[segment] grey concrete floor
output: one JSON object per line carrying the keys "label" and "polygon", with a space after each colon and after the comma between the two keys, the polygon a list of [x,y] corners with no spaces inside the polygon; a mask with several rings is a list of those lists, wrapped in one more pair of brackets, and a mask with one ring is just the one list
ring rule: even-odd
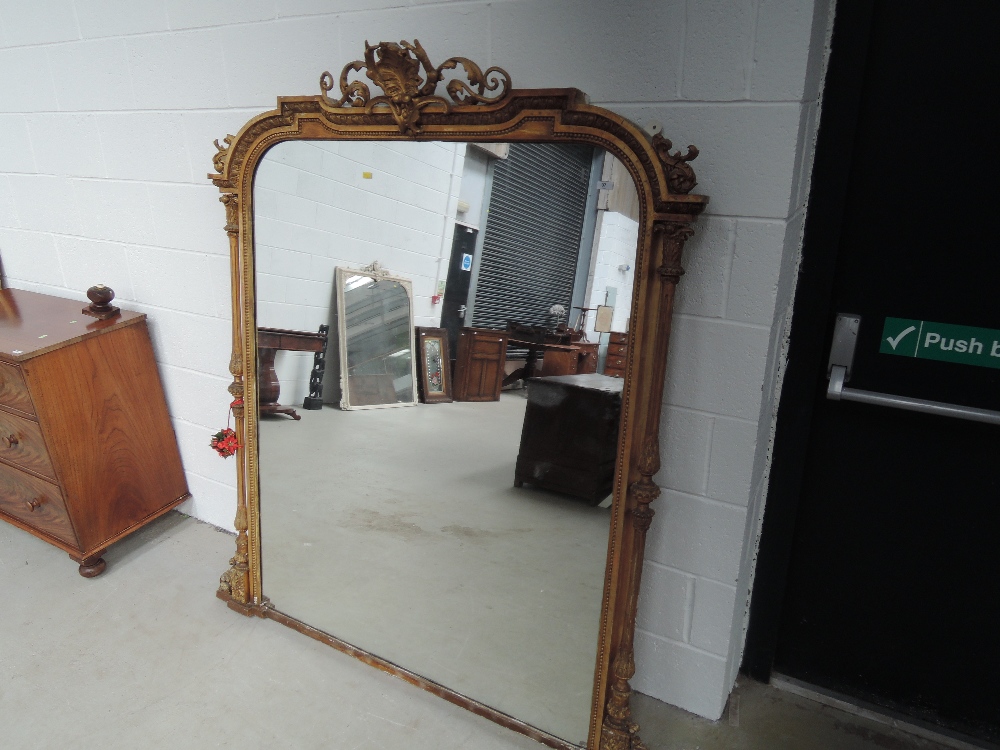
{"label": "grey concrete floor", "polygon": [[[234,537],[173,512],[108,550],[108,570],[95,580],[82,579],[66,554],[7,524],[0,523],[0,744],[4,750],[179,748],[288,748],[346,750],[532,750],[540,745],[276,623],[235,614],[213,595],[232,550]],[[739,727],[728,718],[711,723],[642,695],[635,695],[634,708],[649,750],[943,750],[941,746],[771,688],[750,683],[740,687]]]}
{"label": "grey concrete floor", "polygon": [[584,744],[588,734],[606,559],[610,510],[527,485],[516,489],[513,480],[527,401],[522,393],[504,393],[498,402],[460,402],[400,408],[347,411],[331,408],[301,412],[300,422],[281,417],[260,422],[261,519],[263,591],[277,610],[566,740]]}

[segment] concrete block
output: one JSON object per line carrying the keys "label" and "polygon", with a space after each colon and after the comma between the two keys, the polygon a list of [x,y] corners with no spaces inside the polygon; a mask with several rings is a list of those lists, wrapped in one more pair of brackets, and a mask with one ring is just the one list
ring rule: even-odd
{"label": "concrete block", "polygon": [[105,180],[74,180],[74,189],[81,227],[81,235],[92,238],[145,244],[150,242],[151,229],[154,225],[146,185],[142,183]]}
{"label": "concrete block", "polygon": [[0,172],[35,173],[37,170],[26,118],[22,115],[16,114],[2,114],[0,118]]}
{"label": "concrete block", "polygon": [[771,100],[802,101],[815,11],[823,12],[822,8],[816,9],[813,3],[804,3],[799,0],[760,0],[757,13],[756,36],[753,55],[754,64],[751,76],[751,98],[755,100]]}
{"label": "concrete block", "polygon": [[286,302],[287,296],[286,290],[289,279],[283,276],[263,273],[258,270],[255,277],[256,281],[256,297],[258,304],[266,302],[281,303]]}
{"label": "concrete block", "polygon": [[742,322],[770,326],[773,321],[778,278],[780,270],[786,226],[784,222],[738,220],[736,228],[736,238],[726,306],[726,318]]}
{"label": "concrete block", "polygon": [[9,181],[6,175],[0,174],[0,228],[20,228],[20,223]]}
{"label": "concrete block", "polygon": [[77,292],[85,292],[90,286],[101,283],[114,289],[119,303],[126,300],[135,301],[135,295],[129,274],[125,247],[120,244],[67,236],[60,236],[55,239],[59,260],[67,283]]}
{"label": "concrete block", "polygon": [[635,653],[637,672],[631,683],[633,689],[677,706],[703,717],[714,721],[721,717],[730,688],[726,683],[726,665],[723,659],[677,642],[660,638],[639,630],[636,634]]}
{"label": "concrete block", "polygon": [[307,279],[311,278],[311,256],[305,253],[292,251],[277,247],[272,250],[272,260],[271,264],[272,272],[280,268],[281,274],[289,278],[296,278]]}
{"label": "concrete block", "polygon": [[803,100],[808,101],[816,101],[823,87],[828,59],[834,15],[836,6],[835,0],[817,0],[813,14],[813,19],[805,79],[803,87]]}
{"label": "concrete block", "polygon": [[157,361],[162,364],[169,364],[211,374],[226,374],[228,369],[232,346],[231,320],[191,314],[165,308],[158,308],[139,303],[130,303],[129,309],[146,313]]}
{"label": "concrete block", "polygon": [[213,185],[198,185],[151,183],[146,186],[152,211],[152,226],[155,243],[164,247],[219,254],[229,257],[229,237],[223,230],[225,222],[225,208],[217,201],[218,191]]}
{"label": "concrete block", "polygon": [[233,485],[223,484],[188,471],[186,475],[189,490],[193,497],[178,507],[178,511],[235,534],[236,493],[235,486],[235,471],[233,471]]}
{"label": "concrete block", "polygon": [[581,88],[596,102],[669,100],[676,97],[681,67],[685,12],[685,4],[679,0],[635,0],[611,2],[579,2],[560,0],[556,2],[514,2],[494,3],[491,7],[492,43],[490,63],[506,69],[511,75],[516,86]]}
{"label": "concrete block", "polygon": [[694,581],[693,577],[650,562],[645,562],[643,571],[636,626],[642,630],[658,636],[684,642],[690,615],[689,603]]}
{"label": "concrete block", "polygon": [[8,178],[21,228],[66,234],[81,234],[81,224],[79,219],[74,181],[64,177],[36,175],[10,175]]}
{"label": "concrete block", "polygon": [[[404,0],[277,0],[277,13],[279,17],[286,17],[329,14],[362,10],[373,10],[381,8],[405,8],[410,4]],[[356,54],[359,58],[363,56],[363,50],[351,50],[344,53],[346,55]],[[355,59],[344,56],[345,63],[348,59]],[[372,43],[378,43],[373,39],[368,39]],[[391,41],[400,41],[396,39]]]}
{"label": "concrete block", "polygon": [[220,26],[272,19],[275,15],[274,0],[225,0],[221,2],[203,2],[199,0],[166,0],[165,6],[170,28],[175,30],[211,26]]}
{"label": "concrete block", "polygon": [[165,6],[159,3],[132,2],[128,3],[109,3],[105,0],[75,0],[75,7],[81,33],[84,38],[112,37],[168,30],[169,25]]}
{"label": "concrete block", "polygon": [[699,578],[694,581],[694,601],[690,641],[692,645],[723,657],[727,656],[729,648],[731,631],[730,626],[735,605],[736,587],[703,578]]}
{"label": "concrete block", "polygon": [[681,88],[682,98],[701,101],[746,99],[752,61],[752,53],[757,3],[752,0],[703,0],[686,5],[686,33],[684,43],[683,79]]}
{"label": "concrete block", "polygon": [[693,142],[700,150],[700,157],[692,163],[699,181],[695,191],[711,196],[709,211],[714,214],[786,219],[794,171],[800,104],[764,104],[740,103],[699,105],[670,103],[649,106],[609,105],[611,109],[639,123],[658,122],[662,124],[664,135],[673,140],[675,147],[682,148]]}
{"label": "concrete block", "polygon": [[757,422],[718,418],[714,421],[708,479],[707,495],[714,499],[744,506],[748,505],[755,456],[757,449]]}
{"label": "concrete block", "polygon": [[1,0],[0,5],[0,23],[3,29],[3,41],[6,46],[21,46],[47,44],[79,39],[80,31],[77,23],[73,0],[35,0],[31,2],[20,2],[16,0]]}
{"label": "concrete block", "polygon": [[[0,51],[0,70],[4,71],[0,78],[0,111],[21,113],[39,111],[51,111],[59,109],[53,77],[47,52],[57,48],[28,47]],[[69,76],[63,73],[61,80],[66,83]]]}
{"label": "concrete block", "polygon": [[331,72],[338,79],[340,70],[347,62],[363,58],[365,38],[372,44],[380,41],[419,40],[434,66],[453,56],[466,56],[484,66],[483,52],[491,47],[490,18],[490,6],[483,4],[461,4],[454,6],[443,6],[393,9],[351,14],[349,23],[342,23],[339,27],[340,58]]}
{"label": "concrete block", "polygon": [[[55,46],[47,48],[48,59],[54,72],[53,79],[59,80],[60,84],[56,93],[59,105],[43,109],[70,111],[113,110],[131,109],[137,107],[130,75],[126,44],[122,39],[102,39]],[[135,87],[156,86],[154,82],[139,78]]]}
{"label": "concrete block", "polygon": [[703,494],[706,488],[706,478],[712,430],[712,417],[697,413],[669,407],[664,408],[661,420],[661,469],[654,479],[659,485],[694,494]]}
{"label": "concrete block", "polygon": [[[141,179],[160,182],[193,182],[208,185],[203,173],[207,171],[206,165],[200,164],[198,173],[193,173],[190,155],[181,115],[176,113],[157,112],[153,113],[112,113],[95,115],[108,177],[120,179]],[[156,148],[149,148],[150,144],[156,144]]]}
{"label": "concrete block", "polygon": [[223,108],[229,106],[226,90],[225,61],[217,33],[210,31],[190,31],[179,33],[126,38],[128,61],[134,86],[136,107],[140,109],[172,109]]}
{"label": "concrete block", "polygon": [[211,286],[214,293],[215,309],[215,315],[226,320],[231,320],[232,314],[232,297],[230,260],[228,255],[207,254],[206,260],[210,270]]}
{"label": "concrete block", "polygon": [[207,374],[172,365],[162,364],[159,368],[170,413],[175,418],[216,431],[221,428],[220,419],[224,421],[232,396],[228,393],[227,388],[232,379],[227,372],[216,374]]}
{"label": "concrete block", "polygon": [[46,233],[7,229],[1,229],[0,234],[0,256],[5,274],[11,281],[33,282],[60,287],[65,286],[65,280],[59,261],[54,239],[51,235]]}
{"label": "concrete block", "polygon": [[686,271],[677,288],[675,300],[675,311],[683,313],[708,317],[721,317],[725,300],[726,279],[731,260],[733,236],[735,230],[734,221],[709,216],[699,220],[695,227],[695,235],[686,243],[682,263]]}
{"label": "concrete block", "polygon": [[297,279],[289,279],[287,287],[287,301],[306,306],[323,307],[329,304],[332,296],[333,283],[332,279],[326,282],[320,281]]}
{"label": "concrete block", "polygon": [[715,502],[696,496],[666,490],[654,505],[656,516],[647,538],[646,559],[696,575],[727,583],[736,584],[744,534],[745,509]]}
{"label": "concrete block", "polygon": [[214,316],[215,311],[214,302],[215,297],[211,282],[210,270],[203,254],[168,250],[152,247],[128,247],[129,272],[132,279],[136,301],[142,304],[200,314],[206,316]]}
{"label": "concrete block", "polygon": [[674,316],[665,398],[668,404],[712,413],[749,419],[757,419],[761,401],[761,391],[768,350],[768,329],[718,320],[681,316]]}
{"label": "concrete block", "polygon": [[[344,21],[334,15],[247,25],[229,26],[221,30],[221,40],[226,62],[225,70],[230,103],[234,106],[255,106],[264,109],[275,108],[277,95],[311,95],[320,93],[319,76],[324,71],[336,66],[331,72],[339,81],[341,58],[333,59],[329,40],[336,38],[338,26]],[[247,49],[266,50],[267,54],[247,54]]]}
{"label": "concrete block", "polygon": [[280,221],[310,227],[317,227],[317,208],[319,204],[312,200],[295,195],[290,195],[283,193],[276,193],[276,218]]}
{"label": "concrete block", "polygon": [[49,113],[29,115],[27,121],[37,166],[37,172],[45,174],[86,177],[105,177],[106,173],[101,142],[95,116],[91,114],[62,114]]}
{"label": "concrete block", "polygon": [[212,481],[225,485],[231,484],[235,470],[233,461],[225,461],[209,447],[212,435],[225,426],[228,404],[231,398],[224,398],[228,394],[223,390],[224,396],[220,398],[219,420],[217,426],[210,428],[194,424],[178,418],[173,418],[173,425],[183,466],[186,472],[192,472]]}

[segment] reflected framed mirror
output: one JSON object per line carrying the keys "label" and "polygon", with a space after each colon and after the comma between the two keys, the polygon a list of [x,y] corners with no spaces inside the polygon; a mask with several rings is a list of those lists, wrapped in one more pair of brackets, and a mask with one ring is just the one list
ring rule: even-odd
{"label": "reflected framed mirror", "polygon": [[[515,89],[507,72],[454,57],[435,67],[417,41],[371,45],[336,78],[323,72],[318,95],[286,97],[218,144],[211,178],[222,193],[230,242],[233,296],[232,397],[238,439],[236,550],[217,594],[239,613],[275,620],[552,747],[614,750],[643,747],[629,705],[635,662],[633,639],[644,548],[658,490],[660,411],[674,292],[681,275],[681,251],[708,199],[693,193],[695,147],[682,152],[611,111],[594,106],[576,89]],[[453,398],[418,403],[416,330],[437,330],[436,367],[454,386]],[[296,420],[269,414],[258,376],[265,349],[268,378],[286,402],[304,401]]]}

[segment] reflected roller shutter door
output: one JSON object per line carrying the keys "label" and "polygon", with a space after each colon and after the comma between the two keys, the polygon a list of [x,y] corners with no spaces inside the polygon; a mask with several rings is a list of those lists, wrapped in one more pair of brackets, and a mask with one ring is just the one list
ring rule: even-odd
{"label": "reflected roller shutter door", "polygon": [[553,321],[548,311],[553,304],[562,304],[569,313],[585,214],[593,154],[593,147],[572,144],[511,144],[508,158],[495,162],[490,202],[476,286],[472,325],[504,329],[508,320],[537,325],[550,325]]}

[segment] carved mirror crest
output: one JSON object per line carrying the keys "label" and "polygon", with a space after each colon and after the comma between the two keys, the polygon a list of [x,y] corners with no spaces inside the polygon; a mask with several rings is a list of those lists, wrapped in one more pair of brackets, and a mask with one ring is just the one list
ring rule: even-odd
{"label": "carved mirror crest", "polygon": [[[694,194],[693,146],[684,154],[615,113],[589,105],[578,89],[514,89],[508,74],[456,56],[435,67],[418,41],[365,45],[364,59],[347,64],[338,80],[323,72],[319,95],[286,97],[217,145],[212,180],[222,193],[230,239],[234,318],[230,387],[240,448],[237,454],[237,549],[217,594],[240,613],[274,619],[552,747],[612,750],[643,747],[629,708],[636,610],[646,536],[658,490],[660,411],[675,286],[683,273],[680,253],[708,199]],[[446,331],[454,370],[455,402],[416,404],[415,325]],[[258,326],[290,335],[277,343],[276,379],[285,402],[309,394],[300,420],[260,413],[258,386]],[[602,166],[613,162],[634,182],[635,218],[595,225]],[[406,403],[416,409],[342,410],[346,407]],[[336,364],[323,369],[328,329]],[[604,307],[600,331],[586,313]],[[510,187],[527,168],[529,189]],[[377,256],[388,268],[359,269]],[[625,380],[611,379],[613,356]],[[599,505],[603,480],[614,491]]]}

